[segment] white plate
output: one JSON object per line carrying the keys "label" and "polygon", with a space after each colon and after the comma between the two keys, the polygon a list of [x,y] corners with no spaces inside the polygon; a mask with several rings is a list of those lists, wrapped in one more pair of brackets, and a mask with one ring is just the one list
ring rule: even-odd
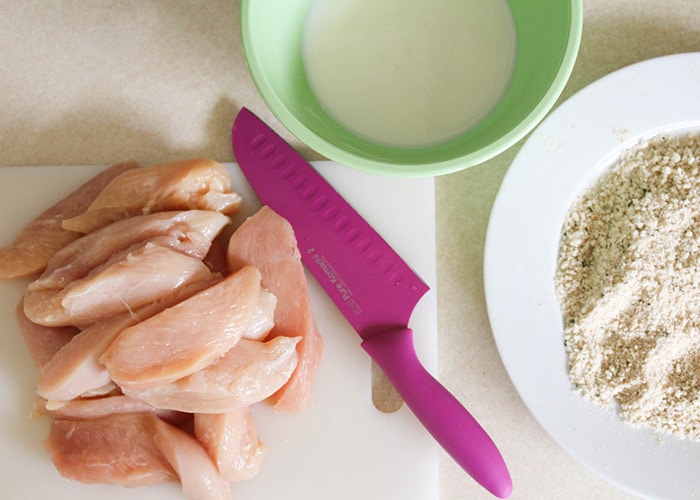
{"label": "white plate", "polygon": [[561,315],[553,284],[561,228],[565,215],[574,199],[598,176],[616,160],[621,150],[662,131],[677,132],[700,130],[700,53],[688,53],[652,59],[619,70],[588,86],[561,105],[535,130],[519,152],[505,177],[492,212],[486,239],[484,273],[486,300],[493,333],[503,362],[516,388],[533,415],[553,438],[576,459],[621,488],[645,497],[683,499],[700,494],[700,443],[655,435],[652,431],[632,427],[621,421],[615,413],[604,410],[572,392],[567,374]]}

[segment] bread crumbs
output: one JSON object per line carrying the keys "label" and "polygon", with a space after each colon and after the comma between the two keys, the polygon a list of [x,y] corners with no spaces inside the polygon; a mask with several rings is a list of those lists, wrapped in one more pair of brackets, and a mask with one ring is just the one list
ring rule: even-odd
{"label": "bread crumbs", "polygon": [[617,408],[621,417],[630,424],[649,427],[661,433],[700,440],[700,134],[680,136],[659,135],[624,151],[616,163],[586,192],[571,207],[564,222],[555,281],[556,292],[563,312],[565,346],[571,383],[584,396],[608,408]]}

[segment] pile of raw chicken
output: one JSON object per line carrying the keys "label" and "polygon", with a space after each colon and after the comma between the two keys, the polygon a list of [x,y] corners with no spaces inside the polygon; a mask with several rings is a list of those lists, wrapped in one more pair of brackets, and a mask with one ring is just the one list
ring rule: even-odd
{"label": "pile of raw chicken", "polygon": [[210,160],[189,160],[143,167],[133,162],[118,164],[103,171],[26,226],[11,246],[0,250],[0,278],[32,277],[16,313],[25,342],[38,370],[36,411],[53,418],[45,447],[63,477],[87,483],[107,483],[132,487],[178,480],[187,499],[231,499],[231,483],[255,476],[267,451],[257,435],[250,407],[264,400],[280,411],[299,412],[307,406],[323,346],[311,313],[307,285],[294,234],[287,221],[266,206],[234,228],[229,217],[241,207],[241,197],[231,190],[230,176],[224,165]]}

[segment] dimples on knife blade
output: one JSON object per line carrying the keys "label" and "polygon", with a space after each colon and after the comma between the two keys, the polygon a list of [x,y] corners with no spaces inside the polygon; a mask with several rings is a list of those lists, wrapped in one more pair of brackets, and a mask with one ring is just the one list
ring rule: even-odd
{"label": "dimples on knife blade", "polygon": [[[302,260],[363,339],[381,328],[406,325],[416,304],[429,288],[408,266],[371,226],[364,221],[345,200],[332,189],[320,175],[313,170],[300,167],[300,160],[306,167],[306,161],[286,152],[288,146],[282,139],[267,133],[265,125],[251,120],[237,136],[246,142],[249,153],[258,161],[269,165],[269,169],[245,169],[245,175],[250,179],[259,176],[268,178],[271,173],[285,182],[285,189],[276,188],[275,182],[254,182],[256,193],[263,202],[284,215],[294,228],[303,227],[303,231],[296,230]],[[291,209],[302,202],[306,210]],[[332,257],[342,255],[342,259]]]}

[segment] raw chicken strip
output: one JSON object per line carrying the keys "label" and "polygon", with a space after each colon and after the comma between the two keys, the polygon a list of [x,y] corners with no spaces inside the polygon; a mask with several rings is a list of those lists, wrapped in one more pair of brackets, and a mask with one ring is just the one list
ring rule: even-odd
{"label": "raw chicken strip", "polygon": [[229,481],[239,481],[253,478],[258,472],[267,453],[267,448],[258,438],[257,432],[250,407],[245,407],[222,414],[194,414],[194,431],[196,436],[203,445],[216,464],[218,469],[224,478]]}
{"label": "raw chicken strip", "polygon": [[8,247],[0,249],[0,279],[9,279],[36,275],[42,272],[50,258],[59,250],[67,244],[81,236],[81,234],[62,228],[63,219],[71,218],[84,212],[106,185],[119,175],[131,169],[139,167],[139,163],[129,162],[114,165],[98,174],[67,197],[45,211],[23,228],[13,243]]}
{"label": "raw chicken strip", "polygon": [[24,301],[22,298],[16,308],[15,313],[16,319],[29,353],[37,368],[41,367],[51,360],[55,354],[75,336],[80,331],[76,328],[72,327],[49,327],[34,323],[27,318],[24,312]]}
{"label": "raw chicken strip", "polygon": [[176,212],[163,212],[141,216],[136,216],[116,222],[89,234],[69,244],[52,257],[40,278],[30,284],[30,288],[62,288],[75,279],[83,278],[94,268],[105,263],[115,254],[147,240],[167,235],[171,238],[168,246],[182,253],[203,259],[209,251],[212,241],[231,219],[218,212],[198,210]]}
{"label": "raw chicken strip", "polygon": [[242,338],[253,340],[263,340],[269,333],[274,326],[274,313],[277,302],[276,297],[268,291],[261,289],[259,293],[258,301],[256,309],[246,330],[243,334]]}
{"label": "raw chicken strip", "polygon": [[38,395],[50,401],[65,401],[79,396],[89,391],[97,389],[110,383],[111,379],[106,369],[97,362],[97,358],[102,354],[124,327],[135,320],[133,315],[123,314],[87,328],[77,335],[51,358],[39,371],[37,390]]}
{"label": "raw chicken strip", "polygon": [[87,327],[56,353],[39,371],[37,393],[42,397],[52,402],[70,400],[111,383],[111,377],[105,366],[97,361],[123,330],[167,309],[212,285],[217,278],[212,274],[204,279],[189,284],[135,311],[115,316]]}
{"label": "raw chicken strip", "polygon": [[59,405],[51,404],[42,398],[37,401],[34,408],[36,414],[45,414],[58,419],[81,420],[94,419],[120,413],[137,413],[150,412],[167,422],[176,425],[182,425],[190,416],[177,411],[158,409],[124,395],[119,394],[97,398],[75,399],[63,402]]}
{"label": "raw chicken strip", "polygon": [[[121,390],[111,381],[99,387],[89,389],[80,395],[80,397],[85,398],[95,398],[107,396],[117,394],[121,394]],[[52,401],[48,403],[51,405],[59,405],[64,403],[66,401]]]}
{"label": "raw chicken strip", "polygon": [[36,323],[48,326],[65,326],[70,325],[85,327],[118,314],[131,311],[141,306],[154,301],[188,283],[209,278],[212,271],[200,260],[148,241],[135,250],[119,254],[114,259],[95,269],[85,277],[71,282],[61,290],[28,288],[25,298],[25,313],[29,319]]}
{"label": "raw chicken strip", "polygon": [[86,483],[116,484],[131,487],[156,484],[177,480],[177,475],[156,444],[154,437],[161,427],[167,425],[149,412],[116,414],[94,419],[76,421],[60,419],[53,421],[48,437],[43,444],[49,452],[52,460],[62,477]]}
{"label": "raw chicken strip", "polygon": [[313,384],[319,366],[323,348],[322,340],[313,318],[307,282],[293,230],[287,221],[269,208],[265,206],[241,225],[233,234],[229,243],[227,264],[231,272],[245,265],[254,265],[260,269],[262,276],[262,285],[277,297],[277,306],[275,310],[275,325],[268,338],[278,336],[303,337],[297,347],[299,358],[298,366],[288,383],[272,397],[276,409],[291,412],[301,411],[307,407],[310,401]]}
{"label": "raw chicken strip", "polygon": [[260,290],[260,273],[255,267],[248,266],[188,299],[142,322],[124,330],[99,360],[107,367],[113,381],[123,389],[143,389],[171,382],[200,370],[220,357],[235,345],[246,330],[256,309]]}
{"label": "raw chicken strip", "polygon": [[259,402],[268,397],[276,391],[289,379],[297,364],[297,355],[295,347],[299,338],[278,337],[265,343],[242,339],[219,360],[193,374],[170,383],[142,389],[124,389],[125,394],[142,401],[152,406],[192,413],[224,413]]}
{"label": "raw chicken strip", "polygon": [[191,435],[173,426],[160,421],[153,438],[159,450],[166,458],[178,475],[184,495],[190,500],[231,500],[231,484],[222,477],[212,460],[199,441]]}
{"label": "raw chicken strip", "polygon": [[88,233],[108,224],[131,216],[163,211],[198,209],[211,210],[229,214],[237,211],[241,203],[241,197],[236,193],[231,192],[230,177],[225,167],[215,161],[203,159],[195,159],[155,165],[125,172],[110,183],[90,205],[84,213],[63,221],[63,229],[84,233]]}

